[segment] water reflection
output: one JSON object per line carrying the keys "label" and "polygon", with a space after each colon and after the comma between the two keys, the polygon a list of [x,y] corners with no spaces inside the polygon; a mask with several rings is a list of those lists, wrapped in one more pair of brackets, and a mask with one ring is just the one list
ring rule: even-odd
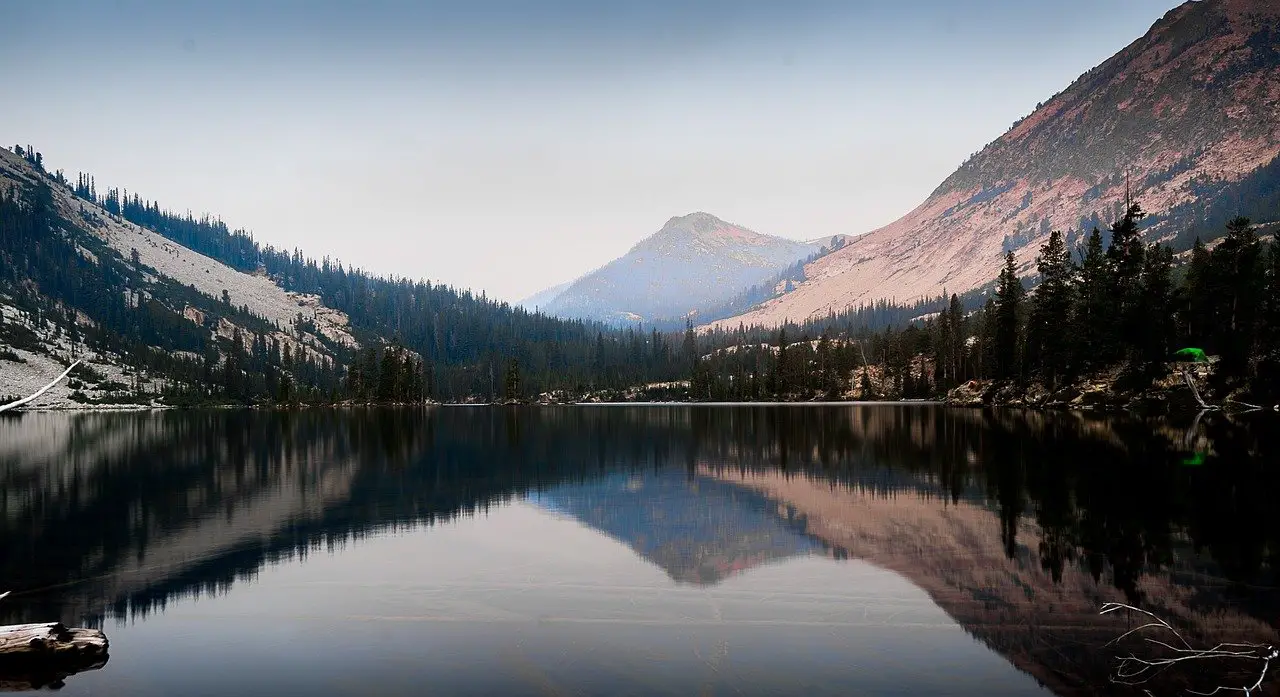
{"label": "water reflection", "polygon": [[532,497],[540,505],[571,516],[594,529],[626,544],[637,554],[663,569],[673,581],[701,585],[715,585],[731,575],[765,564],[804,555],[823,549],[785,510],[781,511],[762,495],[712,477],[698,477],[679,470],[668,469],[637,473],[603,475],[583,484],[560,484]]}
{"label": "water reflection", "polygon": [[[1280,488],[1275,430],[1211,415],[1195,423],[878,405],[872,407],[684,407],[307,411],[296,413],[31,414],[0,420],[0,576],[16,596],[0,605],[0,620],[96,623],[112,617],[142,619],[174,599],[223,591],[279,562],[342,548],[342,556],[318,555],[337,569],[391,533],[532,505],[620,542],[672,579],[716,589],[794,565],[811,553],[860,559],[904,577],[979,640],[1059,694],[1091,693],[1105,686],[1109,655],[1097,647],[1116,634],[1115,620],[1095,615],[1101,602],[1118,599],[1158,609],[1197,639],[1275,641],[1280,617],[1274,578],[1280,518],[1270,511]],[[791,584],[809,588],[822,573],[805,567]],[[544,595],[539,603],[572,605],[576,596]],[[1183,466],[1190,453],[1200,453],[1201,467]]]}

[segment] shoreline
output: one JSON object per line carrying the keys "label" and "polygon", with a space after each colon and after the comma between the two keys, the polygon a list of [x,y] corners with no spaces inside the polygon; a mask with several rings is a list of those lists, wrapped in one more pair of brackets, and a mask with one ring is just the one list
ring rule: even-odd
{"label": "shoreline", "polygon": [[[506,402],[433,402],[418,404],[354,404],[348,403],[326,404],[262,405],[215,404],[194,406],[106,404],[75,406],[40,406],[11,410],[13,417],[25,413],[60,413],[73,414],[184,411],[298,411],[316,409],[385,409],[531,407],[555,408],[574,407],[713,407],[721,408],[774,407],[843,407],[866,406],[931,407],[979,410],[1013,410],[1066,413],[1125,414],[1139,416],[1195,414],[1205,410],[1200,408],[1152,410],[1137,406],[1106,404],[1071,405],[1067,404],[1034,404],[1001,402],[985,403],[964,402],[946,399],[910,399],[906,400],[857,400],[835,401],[828,400],[760,401],[686,401],[672,400],[638,401]],[[1279,412],[1280,405],[1259,408],[1231,408],[1227,405],[1213,410],[1230,413]]]}

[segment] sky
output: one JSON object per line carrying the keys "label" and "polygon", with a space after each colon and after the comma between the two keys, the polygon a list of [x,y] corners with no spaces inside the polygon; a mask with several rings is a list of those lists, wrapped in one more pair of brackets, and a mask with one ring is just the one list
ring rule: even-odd
{"label": "sky", "polygon": [[612,2],[581,0],[262,1],[0,0],[0,63],[8,80],[0,120],[0,142],[36,146],[48,167],[94,174],[99,191],[121,187],[175,210],[214,214],[264,243],[353,264],[381,274],[428,279],[514,301],[617,258],[672,217],[701,210],[759,232],[800,239],[862,233],[891,222],[916,206],[964,160],[1080,75],[1143,34],[1176,0],[890,0],[792,0],[663,0]]}

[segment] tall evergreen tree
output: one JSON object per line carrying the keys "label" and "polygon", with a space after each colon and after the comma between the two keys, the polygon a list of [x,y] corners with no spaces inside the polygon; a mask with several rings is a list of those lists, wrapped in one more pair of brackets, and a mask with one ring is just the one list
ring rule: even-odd
{"label": "tall evergreen tree", "polygon": [[953,386],[968,378],[965,370],[966,342],[967,333],[964,310],[960,300],[956,294],[952,294],[946,314],[950,329],[949,338],[951,345],[948,351],[951,363],[948,367],[948,386]]}
{"label": "tall evergreen tree", "polygon": [[1031,308],[1027,336],[1028,367],[1038,372],[1050,390],[1056,389],[1061,378],[1068,372],[1073,351],[1070,323],[1074,292],[1074,279],[1075,269],[1062,234],[1054,230],[1041,248],[1036,260],[1040,281],[1031,300]]}
{"label": "tall evergreen tree", "polygon": [[506,400],[518,400],[522,395],[522,382],[519,363],[517,359],[513,358],[508,361],[504,384],[504,396]]}
{"label": "tall evergreen tree", "polygon": [[994,297],[988,297],[977,319],[977,324],[979,328],[978,354],[977,358],[980,373],[983,378],[994,378],[998,373],[996,344],[997,334],[998,314],[996,308],[996,302]]}
{"label": "tall evergreen tree", "polygon": [[1265,282],[1264,306],[1260,350],[1257,391],[1264,395],[1273,397],[1280,401],[1280,231],[1276,231],[1271,240]]}
{"label": "tall evergreen tree", "polygon": [[1182,333],[1187,343],[1194,346],[1212,350],[1216,348],[1208,341],[1213,333],[1215,309],[1217,294],[1214,284],[1211,256],[1206,246],[1198,236],[1193,246],[1185,277],[1186,301],[1186,315],[1183,324]]}
{"label": "tall evergreen tree", "polygon": [[1081,259],[1075,292],[1075,308],[1072,321],[1076,356],[1073,362],[1073,372],[1082,373],[1102,367],[1114,351],[1112,347],[1114,342],[1112,305],[1108,302],[1109,264],[1104,250],[1101,231],[1095,227],[1089,237]]}
{"label": "tall evergreen tree", "polygon": [[1173,254],[1169,248],[1162,245],[1152,244],[1145,253],[1138,299],[1138,304],[1142,309],[1137,321],[1137,340],[1131,353],[1130,369],[1132,373],[1151,375],[1154,370],[1168,360],[1171,350],[1170,344],[1176,328],[1174,322],[1175,300],[1175,290],[1172,277]]}
{"label": "tall evergreen tree", "polygon": [[1109,343],[1112,350],[1106,354],[1107,360],[1116,360],[1125,352],[1119,349],[1131,349],[1141,341],[1144,309],[1141,304],[1141,280],[1145,250],[1138,223],[1145,215],[1138,203],[1128,203],[1122,216],[1111,227],[1111,240],[1106,252],[1109,273],[1108,292],[1112,315],[1115,323],[1112,327],[1113,334]]}
{"label": "tall evergreen tree", "polygon": [[788,382],[789,377],[787,367],[789,362],[787,353],[788,341],[786,335],[786,326],[779,328],[777,342],[778,350],[775,365],[771,375],[771,392],[778,397],[782,397],[789,393],[792,387]]}
{"label": "tall evergreen tree", "polygon": [[378,400],[382,402],[400,401],[403,396],[399,390],[401,379],[401,364],[399,351],[391,347],[384,350],[380,364],[376,395]]}
{"label": "tall evergreen tree", "polygon": [[1270,245],[1267,270],[1265,275],[1264,318],[1263,316],[1264,338],[1270,350],[1280,350],[1280,229],[1273,233]]}
{"label": "tall evergreen tree", "polygon": [[1214,249],[1211,255],[1214,275],[1224,280],[1220,284],[1223,289],[1218,319],[1223,340],[1219,350],[1222,358],[1221,373],[1226,377],[1244,377],[1248,372],[1248,362],[1255,345],[1259,320],[1261,315],[1264,277],[1260,243],[1249,219],[1238,216],[1227,223],[1227,237]]}
{"label": "tall evergreen tree", "polygon": [[1012,379],[1020,376],[1020,321],[1025,293],[1023,286],[1016,273],[1016,257],[1010,250],[1006,255],[1004,267],[998,278],[995,299],[995,320],[993,340],[995,379]]}

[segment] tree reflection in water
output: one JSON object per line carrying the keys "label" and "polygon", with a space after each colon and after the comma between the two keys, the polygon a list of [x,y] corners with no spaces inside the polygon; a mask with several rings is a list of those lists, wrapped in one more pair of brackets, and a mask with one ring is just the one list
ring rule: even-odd
{"label": "tree reflection in water", "polygon": [[[28,414],[0,420],[0,573],[16,597],[0,608],[6,621],[50,618],[90,623],[162,610],[168,598],[221,592],[267,565],[391,529],[449,521],[537,491],[593,481],[605,474],[676,469],[691,478],[723,481],[791,506],[807,531],[838,557],[862,557],[905,574],[975,634],[1059,691],[1097,678],[1088,670],[1066,667],[1019,643],[1045,641],[1036,631],[1010,632],[1014,622],[1066,625],[1055,641],[1077,641],[1078,649],[1052,648],[1078,662],[1113,632],[1095,616],[1104,599],[1168,607],[1189,636],[1212,638],[1248,632],[1273,642],[1280,615],[1274,587],[1280,520],[1271,510],[1280,488],[1278,438],[1267,414],[1243,421],[1212,413],[1196,423],[1111,416],[947,409],[930,405],[835,406],[469,408],[95,414]],[[834,533],[836,517],[862,505],[861,544]],[[968,568],[989,549],[1005,561],[999,572]],[[1051,615],[1031,609],[1049,599],[1058,604]],[[1042,676],[1076,670],[1078,681]],[[1183,466],[1192,451],[1204,460],[1200,467]],[[956,538],[962,522],[973,539]],[[910,537],[935,530],[940,538]]]}

